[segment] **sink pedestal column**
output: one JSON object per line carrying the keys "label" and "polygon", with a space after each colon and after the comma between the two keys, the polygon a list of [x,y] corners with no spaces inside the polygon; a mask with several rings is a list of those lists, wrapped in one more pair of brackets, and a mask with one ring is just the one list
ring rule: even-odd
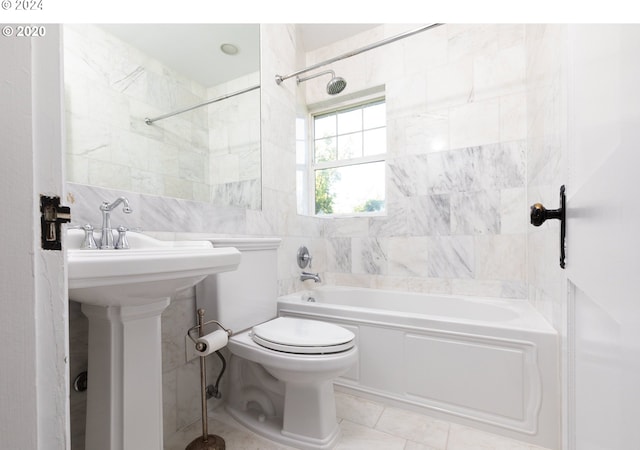
{"label": "sink pedestal column", "polygon": [[171,301],[167,296],[143,305],[131,306],[96,306],[83,303],[82,310],[89,320],[86,449],[97,450],[148,449],[159,450],[163,449],[161,322],[161,314]]}

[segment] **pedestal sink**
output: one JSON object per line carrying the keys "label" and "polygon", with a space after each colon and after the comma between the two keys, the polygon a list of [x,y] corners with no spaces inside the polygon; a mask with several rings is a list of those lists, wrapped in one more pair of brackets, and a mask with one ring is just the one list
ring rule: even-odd
{"label": "pedestal sink", "polygon": [[68,267],[69,299],[82,303],[82,311],[89,318],[87,417],[85,448],[95,450],[163,450],[161,335],[161,314],[176,291],[193,286],[210,274],[234,270],[240,262],[240,253],[234,248],[215,248],[207,241],[161,241],[139,233],[129,232],[128,238],[131,248],[126,250],[86,250],[80,248],[84,237],[83,230],[69,230],[66,239]]}

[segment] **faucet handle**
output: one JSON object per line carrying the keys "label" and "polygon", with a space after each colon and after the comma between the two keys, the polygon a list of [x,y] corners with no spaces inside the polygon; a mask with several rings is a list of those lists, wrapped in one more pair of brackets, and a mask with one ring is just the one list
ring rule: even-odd
{"label": "faucet handle", "polygon": [[123,226],[121,226],[117,228],[118,234],[118,238],[116,243],[115,246],[116,249],[129,249],[130,247],[126,234],[126,232],[130,230],[129,229]]}
{"label": "faucet handle", "polygon": [[311,268],[312,257],[309,252],[307,248],[308,247],[302,246],[298,249],[297,256],[297,263],[299,268],[304,269],[307,267]]}
{"label": "faucet handle", "polygon": [[94,232],[94,227],[90,224],[86,224],[79,228],[83,229],[85,233],[85,236],[80,248],[83,249],[97,249],[98,247],[95,240],[93,232]]}

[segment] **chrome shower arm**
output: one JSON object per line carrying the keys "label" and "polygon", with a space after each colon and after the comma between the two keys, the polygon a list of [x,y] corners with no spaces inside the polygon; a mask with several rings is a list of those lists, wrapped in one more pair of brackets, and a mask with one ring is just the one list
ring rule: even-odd
{"label": "chrome shower arm", "polygon": [[308,80],[316,78],[323,75],[330,74],[335,78],[335,72],[332,70],[326,70],[303,78],[297,77],[297,82],[298,84],[302,82],[308,81]]}

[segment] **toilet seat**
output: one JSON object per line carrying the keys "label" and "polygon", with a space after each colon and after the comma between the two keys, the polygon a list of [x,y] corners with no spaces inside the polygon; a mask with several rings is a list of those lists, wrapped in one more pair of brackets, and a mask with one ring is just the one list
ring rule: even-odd
{"label": "toilet seat", "polygon": [[319,321],[286,317],[280,317],[253,327],[251,333],[251,338],[258,344],[269,349],[284,352],[298,354],[322,354],[343,352],[355,346],[355,336],[351,331],[336,325]]}

